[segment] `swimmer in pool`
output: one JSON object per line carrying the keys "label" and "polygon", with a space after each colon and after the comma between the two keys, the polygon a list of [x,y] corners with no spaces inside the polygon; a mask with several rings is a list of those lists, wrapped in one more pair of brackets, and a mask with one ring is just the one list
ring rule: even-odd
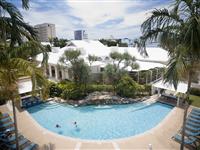
{"label": "swimmer in pool", "polygon": [[60,128],[61,126],[57,124],[56,123],[56,128]]}
{"label": "swimmer in pool", "polygon": [[77,129],[77,122],[75,120],[74,124]]}

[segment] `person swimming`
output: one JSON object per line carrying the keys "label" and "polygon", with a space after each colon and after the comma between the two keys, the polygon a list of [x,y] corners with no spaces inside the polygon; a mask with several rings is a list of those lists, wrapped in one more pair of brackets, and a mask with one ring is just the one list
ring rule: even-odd
{"label": "person swimming", "polygon": [[77,122],[75,120],[74,124],[77,129]]}
{"label": "person swimming", "polygon": [[60,128],[61,126],[57,124],[56,123],[56,128]]}

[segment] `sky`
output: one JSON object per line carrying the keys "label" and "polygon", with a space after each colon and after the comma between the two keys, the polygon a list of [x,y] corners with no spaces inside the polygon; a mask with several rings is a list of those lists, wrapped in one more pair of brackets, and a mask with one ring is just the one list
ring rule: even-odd
{"label": "sky", "polygon": [[143,21],[150,16],[150,12],[154,9],[164,8],[168,8],[172,4],[171,0],[30,0],[30,6],[29,10],[22,9],[21,4],[21,0],[9,0],[13,3],[20,9],[26,23],[33,25],[44,23],[52,23],[56,25],[56,37],[62,38],[73,39],[74,37],[73,31],[81,29],[86,30],[89,39],[111,38],[111,36],[115,38],[126,38],[135,39],[141,35],[140,28]]}

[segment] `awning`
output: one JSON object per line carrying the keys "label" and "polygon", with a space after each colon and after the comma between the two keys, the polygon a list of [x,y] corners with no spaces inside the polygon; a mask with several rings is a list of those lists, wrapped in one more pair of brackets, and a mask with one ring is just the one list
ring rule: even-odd
{"label": "awning", "polygon": [[152,83],[152,87],[154,87],[158,88],[172,91],[178,93],[186,93],[187,91],[187,84],[183,82],[179,82],[178,87],[177,85],[177,89],[175,89],[173,85],[168,83],[164,83],[164,82],[165,81],[161,80],[157,82],[153,84]]}
{"label": "awning", "polygon": [[31,79],[28,79],[24,80],[19,80],[18,83],[18,88],[19,94],[22,94],[27,93],[32,91],[32,83]]}

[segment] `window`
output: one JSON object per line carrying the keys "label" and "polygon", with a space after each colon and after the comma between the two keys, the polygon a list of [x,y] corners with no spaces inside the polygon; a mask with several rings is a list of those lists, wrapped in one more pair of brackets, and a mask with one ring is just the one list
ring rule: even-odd
{"label": "window", "polygon": [[51,66],[52,77],[56,78],[55,77],[55,67],[53,66]]}
{"label": "window", "polygon": [[63,71],[59,70],[59,79],[62,79],[62,72]]}
{"label": "window", "polygon": [[100,69],[100,72],[103,72],[104,70],[104,68],[102,66]]}
{"label": "window", "polygon": [[46,68],[46,75],[49,76],[49,68]]}

